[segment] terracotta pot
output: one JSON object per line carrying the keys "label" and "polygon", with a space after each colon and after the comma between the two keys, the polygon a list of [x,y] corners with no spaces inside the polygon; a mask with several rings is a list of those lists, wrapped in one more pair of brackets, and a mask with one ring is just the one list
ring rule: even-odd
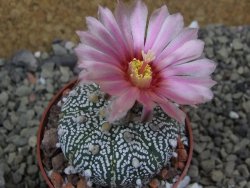
{"label": "terracotta pot", "polygon": [[[39,167],[42,175],[47,184],[50,188],[54,188],[54,187],[45,170],[42,161],[41,151],[41,147],[40,147],[43,137],[44,131],[48,121],[49,112],[52,106],[58,102],[61,98],[63,94],[63,92],[67,89],[72,89],[76,83],[78,81],[75,79],[70,82],[63,87],[52,99],[44,112],[42,117],[40,123],[38,131],[37,140],[37,158]],[[173,188],[176,188],[180,182],[186,175],[191,162],[193,151],[193,139],[192,130],[189,118],[187,116],[185,124],[187,132],[188,132],[189,144],[188,158],[182,173],[180,176],[179,180],[174,184]]]}

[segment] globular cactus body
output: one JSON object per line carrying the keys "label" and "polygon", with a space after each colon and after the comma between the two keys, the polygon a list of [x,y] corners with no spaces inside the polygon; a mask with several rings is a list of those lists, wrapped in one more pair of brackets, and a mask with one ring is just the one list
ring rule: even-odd
{"label": "globular cactus body", "polygon": [[109,124],[106,120],[104,109],[107,109],[110,101],[99,90],[98,85],[79,85],[72,90],[64,101],[61,111],[61,117],[58,130],[60,145],[64,154],[74,168],[74,173],[79,173],[85,176],[90,181],[98,185],[114,187],[131,187],[140,186],[141,182],[146,183],[161,170],[163,166],[167,164],[172,156],[174,149],[172,142],[178,138],[178,123],[170,118],[157,106],[154,110],[154,115],[152,120],[144,123],[135,118],[141,115],[140,107],[131,109],[131,117],[135,117],[128,120],[120,121],[113,125]]}

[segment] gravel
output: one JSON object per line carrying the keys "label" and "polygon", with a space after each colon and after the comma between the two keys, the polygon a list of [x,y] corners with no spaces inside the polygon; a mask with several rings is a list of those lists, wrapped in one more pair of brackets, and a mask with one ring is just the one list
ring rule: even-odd
{"label": "gravel", "polygon": [[[0,73],[0,150],[0,188],[4,187],[8,188],[9,187],[46,187],[46,185],[42,178],[40,178],[36,157],[36,150],[37,138],[36,136],[41,115],[51,99],[54,93],[60,89],[64,84],[66,82],[73,78],[73,69],[63,68],[57,63],[50,60],[55,56],[54,54],[50,55],[44,52],[36,52],[35,57],[29,50],[22,50],[13,55],[13,57],[9,60],[1,60]],[[72,53],[72,44],[68,42],[67,47],[71,49],[71,53],[68,49],[65,49],[68,54]],[[61,70],[64,70],[65,82],[59,81],[62,75]],[[57,61],[63,61],[64,56],[57,55]],[[70,66],[74,67],[75,64]]]}
{"label": "gravel", "polygon": [[211,174],[211,179],[216,182],[221,182],[224,176],[222,171],[218,170],[213,170]]}
{"label": "gravel", "polygon": [[[217,62],[217,68],[213,77],[217,81],[217,85],[213,87],[214,95],[214,99],[209,103],[200,106],[196,109],[188,108],[188,112],[192,122],[195,142],[193,159],[188,173],[191,178],[191,182],[197,182],[204,187],[241,187],[248,188],[250,183],[249,167],[250,159],[249,160],[250,152],[250,130],[249,128],[250,118],[249,114],[250,110],[250,62],[250,58],[248,54],[250,53],[250,35],[246,35],[250,30],[250,26],[238,27],[228,27],[217,25],[209,25],[200,32],[200,37],[205,39],[206,43],[205,50],[206,55]],[[199,172],[197,177],[197,171]]]}
{"label": "gravel", "polygon": [[[200,38],[204,39],[206,43],[205,50],[205,55],[217,62],[217,68],[213,76],[217,83],[212,89],[214,93],[214,99],[209,103],[199,106],[199,108],[186,108],[192,123],[194,139],[194,154],[188,174],[191,178],[189,187],[195,188],[202,187],[206,188],[225,187],[239,187],[246,188],[250,187],[250,125],[250,35],[249,36],[250,26],[238,27],[227,27],[220,25],[210,25],[200,30]],[[78,71],[75,67],[77,60],[73,52],[75,44],[69,41],[64,42],[56,42],[52,44],[53,52],[36,52],[36,56],[27,50],[22,50],[13,55],[11,59],[0,59],[0,176],[0,187],[46,187],[45,183],[39,174],[36,159],[36,136],[40,118],[49,101],[55,92],[59,90],[63,85],[74,77],[74,73]],[[53,165],[57,165],[54,160]]]}
{"label": "gravel", "polygon": [[0,95],[0,105],[6,105],[6,104],[8,100],[8,93],[6,92],[1,92]]}
{"label": "gravel", "polygon": [[12,64],[16,65],[17,66],[21,66],[26,68],[31,71],[36,71],[37,67],[38,67],[37,60],[35,57],[30,51],[26,50],[21,50],[17,52],[16,52],[12,58],[12,61],[11,59]]}

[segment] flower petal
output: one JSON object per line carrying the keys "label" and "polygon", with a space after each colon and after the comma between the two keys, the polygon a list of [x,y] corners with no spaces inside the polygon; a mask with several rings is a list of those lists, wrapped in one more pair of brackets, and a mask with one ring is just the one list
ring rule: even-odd
{"label": "flower petal", "polygon": [[134,42],[134,48],[137,56],[140,56],[141,54],[141,50],[142,50],[144,46],[144,42],[146,27],[147,18],[148,10],[146,5],[140,0],[136,0],[134,8],[132,12],[131,11],[130,19],[131,29]]}
{"label": "flower petal", "polygon": [[149,93],[149,92],[142,90],[141,89],[140,94],[137,100],[138,100],[138,102],[142,104],[142,105],[147,107],[148,108],[152,108],[150,109],[154,108],[155,104],[148,93]]}
{"label": "flower petal", "polygon": [[139,93],[138,89],[134,87],[132,87],[125,93],[111,102],[110,109],[110,114],[108,114],[108,121],[112,123],[115,121],[120,119],[126,115],[128,111],[132,108],[135,103]]}
{"label": "flower petal", "polygon": [[115,18],[126,40],[128,44],[129,50],[130,48],[130,54],[132,59],[134,56],[133,51],[134,47],[132,34],[130,22],[130,10],[122,1],[118,0],[118,2],[115,11]]}
{"label": "flower petal", "polygon": [[84,44],[80,44],[75,48],[75,52],[81,62],[88,61],[93,61],[105,63],[109,63],[114,65],[117,66],[121,67],[121,65],[119,61],[115,59],[112,55],[108,54],[106,54],[96,49],[89,46],[83,45]]}
{"label": "flower petal", "polygon": [[98,40],[102,41],[107,44],[108,44],[114,48],[115,49],[116,49],[119,54],[122,58],[122,59],[126,59],[125,53],[123,49],[119,43],[111,34],[105,27],[103,24],[96,19],[92,17],[86,17],[86,21],[87,25],[88,28],[90,33],[95,36]]}
{"label": "flower petal", "polygon": [[[184,24],[182,15],[178,13],[177,14],[169,15],[165,20],[158,34],[157,33],[157,37],[154,42],[151,49],[155,54],[157,56],[158,56],[172,39],[179,34],[179,33],[183,28]],[[158,27],[160,27],[159,25]]]}
{"label": "flower petal", "polygon": [[143,105],[143,109],[141,119],[141,121],[147,121],[152,118],[153,114],[153,109],[155,106],[155,104],[148,94],[147,92],[143,91],[141,91],[139,96],[137,100]]}
{"label": "flower petal", "polygon": [[103,81],[109,81],[120,80],[124,80],[124,72],[119,69],[116,67],[109,64],[99,63],[94,63],[93,65],[89,66],[81,73],[79,77],[82,79],[87,80],[91,80],[91,81],[99,83]]}
{"label": "flower petal", "polygon": [[185,124],[185,122],[186,114],[181,110],[174,104],[168,101],[164,102],[166,103],[159,103],[159,105],[163,110],[166,113],[171,117],[177,120],[179,123],[184,124]]}
{"label": "flower petal", "polygon": [[[117,42],[121,47],[125,54],[129,54],[130,51],[127,43],[124,39],[124,36],[121,31],[117,23],[115,18],[110,10],[106,8],[99,6],[99,12],[98,10],[99,19],[106,28],[110,33],[116,40]],[[132,57],[126,57],[129,59]]]}
{"label": "flower petal", "polygon": [[119,80],[123,80],[123,78],[120,74],[116,74],[116,73],[111,74],[104,72],[99,73],[101,74],[96,73],[94,74],[91,72],[89,72],[85,70],[84,71],[83,70],[79,76],[80,79],[85,80],[85,82],[93,82],[97,83],[105,81]]}
{"label": "flower petal", "polygon": [[208,59],[200,59],[195,61],[177,65],[175,66],[170,66],[162,71],[161,72],[164,76],[165,77],[176,75],[177,76],[185,75],[200,76],[209,76],[215,70],[216,66],[216,64],[212,61]]}
{"label": "flower petal", "polygon": [[120,96],[126,92],[130,87],[132,87],[130,82],[128,82],[124,80],[116,80],[114,81],[102,81],[99,83],[100,85],[101,90],[104,92],[109,94],[113,96]]}
{"label": "flower petal", "polygon": [[146,41],[144,50],[147,52],[147,51],[151,49],[154,42],[160,30],[162,25],[169,14],[167,7],[165,5],[160,8],[154,11],[151,16],[149,21],[149,25],[148,27]]}
{"label": "flower petal", "polygon": [[121,57],[113,47],[109,45],[110,44],[105,42],[101,40],[100,40],[90,33],[89,32],[77,31],[77,33],[82,43],[93,48],[97,49],[97,50],[102,52],[111,56],[115,59],[119,61],[122,61],[122,59]]}
{"label": "flower petal", "polygon": [[103,81],[109,81],[120,80],[124,80],[124,72],[116,66],[113,65],[109,63],[105,63],[92,61],[82,61],[84,62],[79,65],[80,68],[83,68],[83,70],[79,76],[80,78],[85,80],[86,81],[90,81],[99,83]]}
{"label": "flower petal", "polygon": [[175,50],[179,48],[188,41],[193,40],[198,38],[198,29],[192,28],[184,28],[178,36],[169,43],[169,44],[156,59],[155,62],[160,61],[164,59],[170,54],[174,52]]}
{"label": "flower petal", "polygon": [[141,122],[146,122],[152,120],[153,116],[153,110],[154,109],[148,108],[145,106],[143,106],[143,108],[141,118]]}
{"label": "flower petal", "polygon": [[160,62],[155,63],[156,67],[156,69],[160,71],[171,65],[176,65],[188,62],[196,59],[200,57],[202,54],[204,47],[204,42],[200,40],[193,40],[186,42],[186,43],[172,53],[170,54],[164,59]]}
{"label": "flower petal", "polygon": [[186,115],[183,111],[178,108],[177,105],[169,101],[168,100],[168,99],[163,96],[162,93],[157,91],[158,92],[152,93],[151,92],[152,99],[159,104],[159,105],[167,115],[175,119],[179,122],[183,124],[185,123],[185,119]]}
{"label": "flower petal", "polygon": [[193,105],[203,103],[208,101],[212,99],[213,98],[213,94],[211,90],[209,89],[216,83],[208,77],[204,78],[191,77],[185,76],[172,76],[174,77],[170,77],[160,84],[157,90],[157,92],[162,94],[165,97],[179,104],[188,105]]}
{"label": "flower petal", "polygon": [[110,74],[114,73],[124,75],[124,71],[122,70],[118,67],[112,64],[108,63],[99,62],[89,61],[84,61],[83,65],[84,64],[87,66],[85,67],[84,65],[79,66],[80,68],[82,67],[88,70],[88,72],[92,72],[94,74],[98,74],[106,72],[104,73],[109,74]]}

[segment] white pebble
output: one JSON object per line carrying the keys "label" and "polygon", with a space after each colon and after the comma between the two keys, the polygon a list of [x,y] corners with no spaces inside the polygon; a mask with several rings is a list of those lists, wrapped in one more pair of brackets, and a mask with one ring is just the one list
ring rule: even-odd
{"label": "white pebble", "polygon": [[174,158],[178,157],[178,154],[176,152],[174,152],[172,153],[173,157],[176,157]]}
{"label": "white pebble", "polygon": [[63,97],[62,100],[64,102],[66,102],[67,98],[65,97]]}
{"label": "white pebble", "polygon": [[199,26],[198,21],[195,20],[191,22],[189,26],[191,28],[199,28]]}
{"label": "white pebble", "polygon": [[176,148],[177,146],[177,140],[171,139],[170,138],[169,143],[172,148]]}
{"label": "white pebble", "polygon": [[42,52],[38,51],[34,53],[34,55],[36,58],[40,58],[41,54],[41,53]]}
{"label": "white pebble", "polygon": [[31,147],[35,147],[37,143],[37,137],[35,136],[31,136],[28,141],[29,146]]}
{"label": "white pebble", "polygon": [[56,143],[56,147],[59,148],[60,148],[60,143]]}
{"label": "white pebble", "polygon": [[46,83],[46,80],[42,77],[40,77],[38,82],[43,85],[47,84]]}
{"label": "white pebble", "polygon": [[230,112],[229,114],[230,118],[234,119],[238,119],[239,117],[238,113],[234,112],[235,111],[230,111]]}
{"label": "white pebble", "polygon": [[87,185],[88,187],[92,187],[93,183],[91,181],[87,181]]}
{"label": "white pebble", "polygon": [[190,182],[191,178],[189,176],[185,176],[183,180],[182,179],[177,188],[186,188]]}
{"label": "white pebble", "polygon": [[72,50],[75,46],[75,44],[73,42],[69,41],[68,40],[65,44],[65,48],[69,50]]}
{"label": "white pebble", "polygon": [[46,171],[46,172],[48,176],[48,177],[52,177],[51,176],[53,172],[53,170],[49,170],[51,171]]}
{"label": "white pebble", "polygon": [[183,141],[183,143],[185,146],[189,146],[188,141]]}
{"label": "white pebble", "polygon": [[57,104],[58,107],[61,107],[62,105],[62,103],[60,99]]}
{"label": "white pebble", "polygon": [[186,188],[202,188],[202,186],[197,183],[194,183],[190,185]]}
{"label": "white pebble", "polygon": [[64,169],[65,174],[70,175],[68,174],[73,174],[77,173],[77,172],[73,166],[69,166]]}
{"label": "white pebble", "polygon": [[164,188],[172,188],[172,184],[168,183],[167,181],[166,183],[166,187]]}

